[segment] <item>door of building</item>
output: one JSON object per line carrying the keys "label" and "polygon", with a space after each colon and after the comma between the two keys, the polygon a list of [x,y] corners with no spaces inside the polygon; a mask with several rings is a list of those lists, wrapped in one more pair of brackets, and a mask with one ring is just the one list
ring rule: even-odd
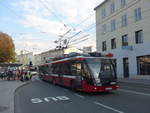
{"label": "door of building", "polygon": [[129,76],[129,63],[128,58],[123,58],[123,66],[124,74],[124,78],[128,78]]}

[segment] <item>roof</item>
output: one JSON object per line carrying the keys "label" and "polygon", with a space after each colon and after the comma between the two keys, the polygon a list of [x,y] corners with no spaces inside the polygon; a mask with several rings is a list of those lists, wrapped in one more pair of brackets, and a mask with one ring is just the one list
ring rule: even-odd
{"label": "roof", "polygon": [[39,66],[43,66],[51,64],[62,63],[73,60],[83,60],[88,58],[92,58],[103,59],[113,59],[115,58],[107,57],[92,57],[88,56],[90,57],[86,56],[75,56],[73,57],[65,58],[57,60],[55,60],[49,63],[46,63]]}
{"label": "roof", "polygon": [[95,11],[98,7],[100,7],[101,6],[109,0],[104,0],[104,1],[94,8]]}

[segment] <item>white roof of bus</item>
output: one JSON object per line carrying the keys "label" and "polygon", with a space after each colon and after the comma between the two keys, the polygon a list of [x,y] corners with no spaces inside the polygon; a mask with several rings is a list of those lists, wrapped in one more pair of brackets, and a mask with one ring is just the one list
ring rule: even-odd
{"label": "white roof of bus", "polygon": [[49,63],[42,64],[41,66],[44,65],[52,64],[55,63],[69,60],[73,60],[79,58],[94,58],[107,59],[113,59],[115,58],[107,57],[97,57],[83,56],[73,56],[75,57],[70,57],[57,60],[53,61]]}
{"label": "white roof of bus", "polygon": [[76,56],[74,57],[70,57],[66,58],[53,61],[49,63],[42,64],[42,65],[46,65],[55,63],[69,60],[73,60],[79,58],[93,58],[106,59],[113,59],[115,58],[107,57],[92,57],[80,56]]}
{"label": "white roof of bus", "polygon": [[74,56],[76,57],[71,57],[58,60],[50,62],[53,63],[55,63],[63,61],[71,60],[79,58],[93,58],[106,59],[113,59],[115,58],[105,57],[91,57],[79,56]]}

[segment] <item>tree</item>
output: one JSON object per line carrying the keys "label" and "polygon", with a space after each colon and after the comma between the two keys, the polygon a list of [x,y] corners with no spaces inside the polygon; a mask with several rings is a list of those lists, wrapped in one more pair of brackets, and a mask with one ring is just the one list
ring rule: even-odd
{"label": "tree", "polygon": [[15,47],[13,41],[11,37],[5,33],[0,32],[0,63],[4,63],[5,62],[10,63],[11,62],[15,62],[15,55],[16,55],[15,51]]}

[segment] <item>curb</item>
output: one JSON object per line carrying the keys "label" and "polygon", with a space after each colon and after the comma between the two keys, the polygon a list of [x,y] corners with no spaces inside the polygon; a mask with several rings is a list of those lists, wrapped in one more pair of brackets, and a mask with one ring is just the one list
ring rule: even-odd
{"label": "curb", "polygon": [[16,95],[15,95],[17,90],[18,90],[23,87],[31,83],[29,82],[27,82],[23,84],[16,88],[13,93],[14,98],[13,99],[14,101],[12,107],[13,105],[13,113],[15,113],[16,110],[14,109],[16,108],[15,101]]}

